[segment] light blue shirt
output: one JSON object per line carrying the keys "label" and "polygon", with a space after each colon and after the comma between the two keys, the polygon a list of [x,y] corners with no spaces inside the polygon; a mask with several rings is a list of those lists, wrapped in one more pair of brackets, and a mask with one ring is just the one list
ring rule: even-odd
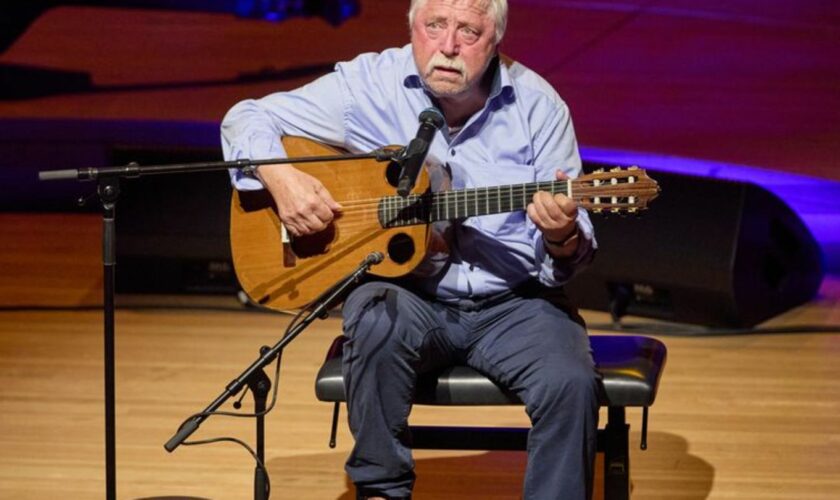
{"label": "light blue shirt", "polygon": [[[417,134],[419,113],[434,104],[417,71],[410,45],[377,53],[363,54],[351,61],[337,64],[335,71],[293,91],[272,94],[261,99],[241,101],[228,112],[222,124],[222,147],[227,160],[286,157],[278,136],[301,136],[341,147],[353,152],[368,152],[385,145],[406,144]],[[568,107],[545,80],[519,63],[499,64],[487,103],[456,134],[444,126],[433,139],[428,155],[446,164],[452,175],[452,189],[458,189],[555,180],[555,170],[561,169],[572,179],[581,173],[581,162]],[[576,254],[566,259],[553,259],[545,250],[541,233],[523,211],[469,218],[454,224],[447,265],[437,276],[414,279],[416,287],[445,301],[487,296],[504,292],[534,277],[547,286],[560,286],[579,268],[590,261],[596,247],[590,220],[585,210],[579,209],[577,222],[582,234]],[[233,173],[235,187],[241,190],[262,189],[260,180]]]}

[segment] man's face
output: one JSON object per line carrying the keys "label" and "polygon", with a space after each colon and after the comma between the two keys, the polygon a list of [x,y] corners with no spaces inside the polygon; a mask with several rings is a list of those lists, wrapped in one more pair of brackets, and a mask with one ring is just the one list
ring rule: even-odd
{"label": "man's face", "polygon": [[417,10],[411,30],[411,38],[415,62],[422,78],[434,95],[440,98],[460,96],[477,90],[483,75],[495,53],[495,25],[492,15],[488,12],[489,0],[427,0],[426,4]]}

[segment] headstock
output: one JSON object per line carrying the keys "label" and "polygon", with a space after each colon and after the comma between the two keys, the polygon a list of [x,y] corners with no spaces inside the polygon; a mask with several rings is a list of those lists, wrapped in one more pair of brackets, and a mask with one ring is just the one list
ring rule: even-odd
{"label": "headstock", "polygon": [[572,198],[582,207],[594,213],[608,212],[613,213],[634,213],[647,208],[648,203],[656,197],[660,191],[658,183],[647,175],[646,171],[634,166],[624,169],[618,167],[607,171],[600,169],[572,180]]}

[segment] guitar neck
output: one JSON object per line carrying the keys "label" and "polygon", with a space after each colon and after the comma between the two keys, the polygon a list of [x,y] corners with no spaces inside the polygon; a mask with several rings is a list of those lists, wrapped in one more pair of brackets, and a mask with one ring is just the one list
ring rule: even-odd
{"label": "guitar neck", "polygon": [[572,196],[570,183],[564,180],[474,188],[453,191],[429,192],[420,195],[412,194],[405,198],[398,196],[390,196],[382,198],[379,205],[379,219],[384,227],[397,227],[430,223],[439,221],[510,212],[525,209],[537,191],[545,191],[552,194],[561,193]]}

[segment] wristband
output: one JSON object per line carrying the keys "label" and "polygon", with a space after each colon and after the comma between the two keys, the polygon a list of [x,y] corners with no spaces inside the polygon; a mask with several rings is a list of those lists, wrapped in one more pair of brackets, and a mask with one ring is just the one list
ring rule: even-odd
{"label": "wristband", "polygon": [[576,239],[579,235],[579,229],[577,226],[574,231],[573,231],[562,240],[558,241],[548,239],[543,236],[544,244],[556,247],[564,247]]}

